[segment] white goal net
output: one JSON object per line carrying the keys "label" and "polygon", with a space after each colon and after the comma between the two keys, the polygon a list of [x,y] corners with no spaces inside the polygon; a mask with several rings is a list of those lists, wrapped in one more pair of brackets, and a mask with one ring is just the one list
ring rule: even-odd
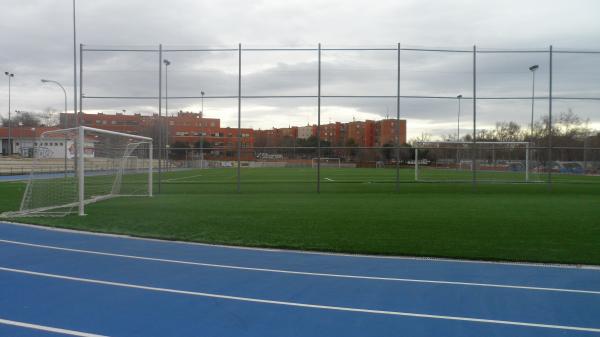
{"label": "white goal net", "polygon": [[415,181],[423,181],[456,182],[477,180],[478,181],[501,182],[535,182],[540,180],[544,164],[538,160],[537,151],[527,142],[448,142],[421,142],[414,144],[414,153]]}
{"label": "white goal net", "polygon": [[20,211],[3,213],[3,217],[32,216],[62,216],[72,213],[85,214],[85,205],[97,201],[119,196],[152,196],[152,175],[153,163],[152,154],[153,150],[151,138],[91,128],[82,127],[45,132],[34,144],[34,159],[29,181],[22,199]]}
{"label": "white goal net", "polygon": [[341,159],[339,158],[312,158],[312,168],[317,168],[320,162],[320,167],[323,168],[340,168],[341,166]]}

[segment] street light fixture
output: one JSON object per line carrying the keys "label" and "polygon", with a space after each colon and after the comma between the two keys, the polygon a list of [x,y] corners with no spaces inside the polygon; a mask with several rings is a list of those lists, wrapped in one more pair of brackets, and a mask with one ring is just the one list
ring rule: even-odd
{"label": "street light fixture", "polygon": [[12,155],[12,139],[11,135],[12,131],[11,114],[11,80],[14,76],[14,73],[5,72],[5,74],[8,78],[8,125],[8,155]]}
{"label": "street light fixture", "polygon": [[[458,104],[457,123],[457,142],[459,142],[460,142],[460,124],[461,104],[461,99],[464,97],[460,94],[458,95],[457,96]],[[456,146],[457,146],[456,153],[456,168],[457,170],[460,168],[459,159],[460,161],[459,154],[459,144],[457,143]]]}
{"label": "street light fixture", "polygon": [[203,91],[201,91],[201,107],[202,117],[204,116],[204,112],[203,105],[205,92]]}
{"label": "street light fixture", "polygon": [[535,92],[535,73],[536,71],[539,67],[539,65],[533,65],[529,67],[529,69],[532,74],[532,90],[531,111],[531,137],[533,137],[534,131],[534,112]]}
{"label": "street light fixture", "polygon": [[[64,111],[63,128],[66,129],[67,127],[67,94],[65,88],[57,81],[44,79],[40,79],[42,83],[51,83],[55,84],[61,88],[64,94]],[[64,143],[64,171],[65,177],[66,179],[67,171],[67,140],[65,136]],[[74,111],[74,117],[77,119],[76,111]]]}
{"label": "street light fixture", "polygon": [[169,143],[170,134],[169,136],[168,104],[168,66],[172,63],[168,60],[164,58],[163,62],[165,65],[165,109],[166,123],[165,130],[166,136],[165,155],[168,164],[169,155],[168,150],[170,142]]}
{"label": "street light fixture", "polygon": [[459,94],[460,95],[457,95],[458,102],[458,106],[457,125],[457,141],[460,141],[460,123],[461,105],[461,100],[463,96]]}
{"label": "street light fixture", "polygon": [[41,79],[41,82],[44,83],[51,83],[55,84],[61,88],[64,94],[64,111],[63,128],[67,129],[67,94],[65,89],[59,82],[52,80],[45,79]]}

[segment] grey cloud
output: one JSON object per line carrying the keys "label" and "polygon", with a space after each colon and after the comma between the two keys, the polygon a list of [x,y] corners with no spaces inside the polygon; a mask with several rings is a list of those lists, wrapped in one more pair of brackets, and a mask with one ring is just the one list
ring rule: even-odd
{"label": "grey cloud", "polygon": [[[313,47],[320,41],[325,46],[394,46],[399,40],[404,47],[415,46],[470,48],[474,43],[496,48],[544,48],[550,44],[570,48],[600,49],[600,23],[596,18],[600,5],[595,1],[572,1],[565,3],[506,1],[473,2],[469,1],[425,2],[377,1],[366,6],[360,1],[251,1],[227,0],[218,2],[183,0],[167,2],[157,0],[101,1],[78,1],[79,42],[89,45],[155,46],[162,42],[167,46],[236,46],[238,41],[246,46]],[[47,0],[5,0],[0,5],[4,18],[0,24],[0,66],[16,73],[12,105],[21,110],[42,110],[48,106],[62,108],[62,95],[56,88],[40,85],[39,78],[46,77],[61,81],[69,92],[69,106],[72,106],[72,43],[69,1]],[[316,53],[243,53],[243,93],[249,95],[312,95],[316,93]],[[395,52],[341,52],[325,51],[323,55],[323,94],[346,94],[395,95]],[[84,91],[86,95],[132,95],[151,96],[157,93],[157,56],[121,53],[111,55],[85,53]],[[401,90],[404,95],[471,95],[471,54],[403,52]],[[173,96],[193,96],[204,90],[209,95],[235,95],[237,91],[237,53],[164,53],[173,63],[169,70],[169,94]],[[478,89],[481,96],[526,96],[530,94],[530,75],[526,66],[539,63],[537,88],[540,95],[548,91],[547,54],[480,55],[478,59]],[[600,61],[597,56],[555,55],[555,95],[600,96]],[[248,124],[256,127],[283,126],[293,120],[314,120],[315,99],[291,99],[249,100],[243,102]],[[455,118],[456,104],[455,100],[420,100],[402,99],[402,114],[408,118],[427,122],[430,129],[441,133]],[[326,99],[326,120],[339,109],[339,119],[351,119],[353,114],[384,117],[395,112],[395,101],[391,99]],[[482,125],[499,120],[527,120],[528,101],[482,101],[478,104]],[[150,113],[157,111],[155,100],[99,100],[85,99],[85,111],[138,111]],[[556,110],[569,108],[600,122],[600,102],[556,102]],[[225,121],[235,121],[235,100],[205,100],[205,110],[217,113]],[[169,100],[170,109],[199,109],[200,100]],[[547,109],[547,103],[536,101],[536,113],[542,115]],[[6,86],[0,86],[0,97],[6,97]],[[468,117],[469,102],[465,100],[465,121]]]}

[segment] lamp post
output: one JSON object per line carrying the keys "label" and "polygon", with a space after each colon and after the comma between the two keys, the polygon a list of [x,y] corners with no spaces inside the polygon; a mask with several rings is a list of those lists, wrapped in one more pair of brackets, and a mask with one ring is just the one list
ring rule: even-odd
{"label": "lamp post", "polygon": [[[166,138],[165,151],[165,156],[168,164],[169,160],[169,154],[168,150],[169,146],[169,130],[168,109],[168,66],[172,63],[168,60],[164,58],[163,62],[165,65],[165,111],[166,123],[165,130],[166,135],[165,140]],[[167,171],[169,167],[167,164]]]}
{"label": "lamp post", "polygon": [[529,69],[532,74],[532,90],[531,111],[531,136],[533,139],[534,129],[534,112],[535,92],[535,72],[539,67],[539,65],[533,65],[529,67]]}
{"label": "lamp post", "polygon": [[[58,85],[62,90],[64,94],[64,111],[63,128],[66,129],[67,127],[67,94],[65,88],[58,82],[53,80],[41,79],[42,84],[43,83],[52,83]],[[67,137],[65,137],[64,142],[64,171],[65,177],[66,179],[67,169]]]}
{"label": "lamp post", "polygon": [[203,104],[205,92],[201,90],[201,131],[200,148],[201,152],[200,165],[201,170],[203,167],[203,162],[204,152],[203,148],[204,144],[204,115]]}
{"label": "lamp post", "polygon": [[11,114],[11,80],[14,76],[14,73],[5,72],[5,74],[8,78],[8,131],[8,155],[12,155],[12,144],[11,135],[12,131]]}
{"label": "lamp post", "polygon": [[41,79],[41,82],[44,83],[51,83],[55,84],[61,88],[64,94],[64,111],[63,128],[67,129],[67,94],[65,88],[58,82],[53,80]]}
{"label": "lamp post", "polygon": [[457,141],[460,141],[460,123],[461,105],[461,100],[463,96],[459,94],[460,95],[457,95],[458,104],[457,123]]}

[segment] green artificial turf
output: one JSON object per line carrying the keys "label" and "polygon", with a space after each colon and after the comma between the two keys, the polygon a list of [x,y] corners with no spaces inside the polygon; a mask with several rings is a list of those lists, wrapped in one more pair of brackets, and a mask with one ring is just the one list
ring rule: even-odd
{"label": "green artificial turf", "polygon": [[[137,197],[117,198],[87,205],[85,217],[71,216],[60,218],[20,218],[14,220],[52,226],[157,238],[225,244],[355,253],[426,256],[477,259],[593,264],[600,265],[600,177],[554,176],[555,183],[550,190],[546,184],[479,184],[475,187],[469,183],[411,183],[414,171],[402,169],[399,192],[395,192],[395,169],[322,169],[321,194],[316,193],[315,171],[311,169],[248,169],[242,169],[241,193],[236,193],[236,169],[208,169],[164,173],[160,194],[150,198]],[[0,211],[17,209],[25,186],[23,182],[0,183]],[[470,172],[433,171],[428,173],[432,178],[470,178]],[[496,176],[493,180],[504,181],[504,176]],[[522,174],[510,173],[520,180]]]}

